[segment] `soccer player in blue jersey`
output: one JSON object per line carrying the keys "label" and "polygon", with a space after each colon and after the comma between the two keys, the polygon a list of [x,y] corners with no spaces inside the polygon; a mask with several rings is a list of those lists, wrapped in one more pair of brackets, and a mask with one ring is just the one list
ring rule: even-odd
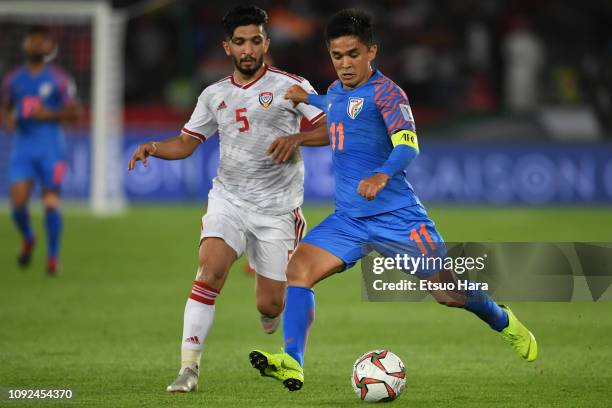
{"label": "soccer player in blue jersey", "polygon": [[73,80],[62,70],[48,63],[57,48],[47,28],[42,26],[34,26],[29,31],[23,42],[23,50],[26,61],[24,65],[17,68],[5,77],[2,84],[1,112],[4,126],[9,132],[15,132],[15,140],[9,163],[9,173],[10,191],[13,219],[22,237],[22,244],[17,263],[23,267],[29,265],[33,248],[36,240],[31,224],[28,208],[29,197],[35,181],[41,182],[42,190],[42,199],[45,210],[45,223],[47,234],[47,272],[53,276],[58,270],[59,245],[62,227],[62,217],[59,209],[60,201],[60,190],[66,169],[64,140],[61,128],[61,122],[74,121],[78,118],[79,108],[75,98],[75,88]]}
{"label": "soccer player in blue jersey", "polygon": [[[428,249],[439,255],[445,253],[444,242],[405,177],[404,170],[419,152],[416,130],[408,100],[403,90],[371,65],[378,49],[372,40],[372,25],[370,17],[359,10],[349,9],[338,12],[330,19],[326,31],[326,41],[331,58],[339,79],[329,87],[327,95],[311,95],[297,87],[291,88],[285,96],[295,102],[305,102],[322,107],[326,113],[336,181],[336,211],[306,235],[288,264],[286,299],[283,321],[284,351],[276,354],[255,350],[249,356],[251,364],[263,375],[278,379],[291,391],[301,389],[304,380],[303,357],[309,328],[314,318],[315,307],[313,286],[321,280],[351,267],[372,248],[387,256],[400,253],[416,256],[426,255]],[[508,341],[524,360],[533,361],[537,355],[537,344],[531,332],[521,324],[507,307],[498,305],[482,290],[469,290],[458,294],[431,292],[441,304],[463,308],[475,314]],[[446,271],[420,271],[416,275],[423,279],[441,280]]]}

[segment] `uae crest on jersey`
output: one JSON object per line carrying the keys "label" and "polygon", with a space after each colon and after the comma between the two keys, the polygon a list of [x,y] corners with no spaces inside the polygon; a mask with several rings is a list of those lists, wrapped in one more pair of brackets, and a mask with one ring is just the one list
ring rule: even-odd
{"label": "uae crest on jersey", "polygon": [[271,104],[273,100],[273,96],[272,92],[261,92],[259,95],[259,101],[261,105],[265,108],[268,108]]}
{"label": "uae crest on jersey", "polygon": [[355,119],[359,114],[362,111],[364,103],[364,98],[351,97],[349,100],[347,108],[347,112],[349,116],[351,119]]}

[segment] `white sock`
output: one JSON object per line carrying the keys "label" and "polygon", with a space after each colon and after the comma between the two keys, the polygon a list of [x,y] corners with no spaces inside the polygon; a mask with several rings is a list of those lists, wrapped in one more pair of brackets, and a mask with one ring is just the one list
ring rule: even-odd
{"label": "white sock", "polygon": [[197,370],[200,364],[200,359],[204,343],[213,321],[215,308],[214,303],[219,291],[210,287],[199,281],[194,281],[193,287],[186,304],[184,314],[184,318],[183,333],[181,351],[181,370],[186,367],[190,367]]}

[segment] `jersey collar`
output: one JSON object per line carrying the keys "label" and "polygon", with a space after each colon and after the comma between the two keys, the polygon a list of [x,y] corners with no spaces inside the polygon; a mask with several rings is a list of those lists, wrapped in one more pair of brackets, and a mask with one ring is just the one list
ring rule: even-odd
{"label": "jersey collar", "polygon": [[261,74],[251,81],[245,84],[240,84],[235,81],[233,72],[230,78],[230,80],[232,84],[242,89],[247,89],[257,82],[258,81],[266,74],[268,70],[268,67],[265,63],[263,64],[264,68],[261,73]]}
{"label": "jersey collar", "polygon": [[40,77],[45,73],[48,71],[48,64],[44,64],[43,68],[37,73],[36,74],[32,74],[27,64],[23,64],[23,70],[30,79],[36,79]]}

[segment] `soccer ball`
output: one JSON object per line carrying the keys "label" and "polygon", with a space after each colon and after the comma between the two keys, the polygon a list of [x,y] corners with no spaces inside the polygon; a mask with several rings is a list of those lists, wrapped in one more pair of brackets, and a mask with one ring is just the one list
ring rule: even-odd
{"label": "soccer ball", "polygon": [[399,397],[406,385],[406,373],[405,368],[400,358],[389,350],[374,350],[366,353],[357,359],[353,366],[352,377],[352,383],[353,389],[356,394],[361,400],[369,402],[385,402],[392,401]]}

